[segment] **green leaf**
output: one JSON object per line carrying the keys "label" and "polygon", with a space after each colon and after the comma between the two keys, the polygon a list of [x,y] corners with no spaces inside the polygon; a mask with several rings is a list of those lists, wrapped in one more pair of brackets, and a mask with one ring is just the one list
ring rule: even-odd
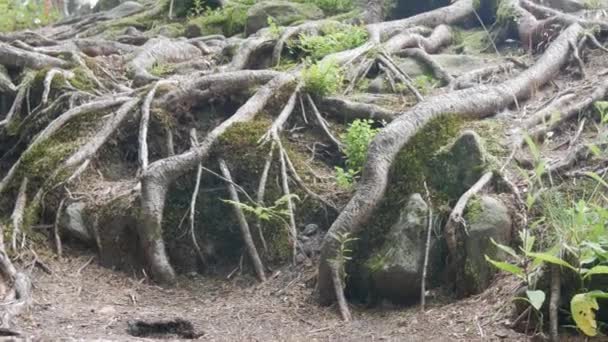
{"label": "green leaf", "polygon": [[515,258],[516,260],[521,261],[521,256],[518,255],[513,248],[510,247],[496,242],[493,238],[490,238],[491,242],[497,247],[508,254]]}
{"label": "green leaf", "polygon": [[531,304],[537,311],[539,311],[543,304],[546,298],[546,297],[545,293],[541,290],[529,290],[525,292]]}
{"label": "green leaf", "polygon": [[530,257],[535,258],[542,261],[566,267],[571,269],[575,271],[576,272],[577,271],[575,267],[574,267],[570,264],[562,259],[553,255],[546,253],[539,253],[529,252],[526,254]]}
{"label": "green leaf", "polygon": [[586,272],[584,276],[585,279],[593,275],[598,274],[608,274],[608,266],[602,265],[599,265],[595,266]]}
{"label": "green leaf", "polygon": [[522,268],[512,264],[493,260],[486,255],[485,257],[486,261],[487,261],[499,269],[515,275],[521,278],[521,279],[525,279],[525,274]]}

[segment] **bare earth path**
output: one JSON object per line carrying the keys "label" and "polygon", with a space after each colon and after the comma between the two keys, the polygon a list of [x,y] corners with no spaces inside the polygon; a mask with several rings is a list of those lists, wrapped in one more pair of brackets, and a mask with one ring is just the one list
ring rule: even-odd
{"label": "bare earth path", "polygon": [[510,308],[507,297],[513,290],[515,283],[508,278],[500,277],[491,288],[481,295],[449,304],[432,304],[426,313],[420,313],[416,307],[373,311],[354,308],[354,322],[343,323],[332,308],[323,308],[311,302],[312,280],[307,275],[314,275],[314,269],[296,273],[285,269],[265,284],[259,285],[246,276],[236,276],[229,281],[225,277],[207,278],[182,276],[177,287],[170,289],[163,289],[99,266],[95,259],[78,273],[79,269],[93,257],[74,252],[62,261],[44,259],[54,274],[49,275],[38,268],[33,269],[34,291],[34,304],[31,312],[19,318],[18,326],[23,327],[25,334],[41,341],[73,340],[150,341],[155,339],[140,339],[130,336],[126,331],[128,321],[138,319],[150,321],[180,318],[191,321],[197,330],[206,333],[198,340],[209,341],[498,341],[521,341],[523,337],[504,327]]}

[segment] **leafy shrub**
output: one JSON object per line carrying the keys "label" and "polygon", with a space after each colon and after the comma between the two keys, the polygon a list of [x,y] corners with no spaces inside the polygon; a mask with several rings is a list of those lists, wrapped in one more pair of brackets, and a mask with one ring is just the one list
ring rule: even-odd
{"label": "leafy shrub", "polygon": [[205,7],[201,9],[202,4],[201,0],[194,0],[194,3],[189,12],[190,22],[200,26],[207,34],[218,33],[222,33],[227,36],[231,36],[243,32],[245,27],[247,16],[247,12],[250,6],[254,4],[253,0],[242,0],[231,2],[227,5],[223,7],[214,9],[210,7]]}
{"label": "leafy shrub", "polygon": [[341,68],[333,61],[325,61],[313,64],[303,71],[304,89],[307,92],[312,95],[320,97],[327,96],[336,93],[341,87],[343,79],[343,74]]}
{"label": "leafy shrub", "polygon": [[320,59],[332,53],[338,52],[354,48],[363,44],[368,40],[368,33],[362,26],[344,25],[332,24],[325,26],[322,30],[320,35],[300,34],[297,47],[314,60]]}
{"label": "leafy shrub", "polygon": [[6,32],[34,28],[43,26],[55,21],[59,18],[59,13],[55,8],[45,9],[45,8],[43,3],[36,1],[30,1],[25,5],[16,0],[0,0],[0,32]]}
{"label": "leafy shrub", "polygon": [[336,166],[336,177],[338,185],[344,187],[350,187],[353,183],[356,177],[361,171],[365,163],[367,156],[368,147],[374,137],[378,133],[379,129],[373,127],[373,120],[367,119],[356,119],[349,127],[346,134],[343,134],[341,137],[345,144],[344,154],[345,152],[347,171]]}
{"label": "leafy shrub", "polygon": [[[578,278],[577,293],[573,295],[570,302],[571,316],[578,329],[588,336],[596,336],[598,332],[595,311],[599,309],[597,298],[608,298],[608,293],[600,291],[588,291],[589,281],[593,275],[608,274],[608,211],[605,207],[605,196],[598,200],[593,197],[601,187],[608,191],[608,183],[598,174],[590,172],[586,175],[596,182],[595,189],[589,198],[572,201],[561,192],[545,187],[542,180],[546,172],[545,162],[541,158],[537,147],[531,139],[527,138],[527,143],[536,163],[533,176],[527,179],[529,189],[526,202],[529,211],[539,209],[536,221],[529,227],[525,227],[520,235],[521,245],[518,252],[509,247],[492,242],[500,249],[512,257],[513,262],[504,262],[492,260],[486,256],[487,261],[496,267],[520,278],[531,288],[525,299],[539,312],[546,298],[542,290],[535,290],[531,275],[544,264],[551,264],[561,268],[562,272],[568,272]],[[530,228],[545,227],[551,235],[550,246],[541,252],[535,251],[535,237],[530,234]],[[600,103],[595,106],[602,115],[604,105]]]}

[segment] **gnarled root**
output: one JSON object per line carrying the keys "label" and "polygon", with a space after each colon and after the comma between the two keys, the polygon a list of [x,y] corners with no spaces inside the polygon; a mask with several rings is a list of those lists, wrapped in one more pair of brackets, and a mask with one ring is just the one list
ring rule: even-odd
{"label": "gnarled root", "polygon": [[[568,61],[570,52],[569,42],[576,42],[584,29],[579,25],[575,24],[564,30],[560,35],[549,47],[535,65],[513,78],[495,86],[483,86],[452,92],[428,99],[420,103],[393,121],[377,134],[369,148],[366,164],[356,192],[345,208],[333,224],[324,240],[322,248],[317,289],[320,302],[327,305],[336,299],[333,281],[335,277],[331,269],[331,260],[335,258],[338,248],[338,243],[330,237],[346,233],[356,234],[361,230],[384,195],[388,181],[388,174],[391,164],[400,150],[419,129],[432,119],[444,115],[465,115],[475,118],[482,118],[508,106],[516,99],[523,99],[529,97],[537,87],[550,81]],[[458,0],[453,6],[467,2]]]}

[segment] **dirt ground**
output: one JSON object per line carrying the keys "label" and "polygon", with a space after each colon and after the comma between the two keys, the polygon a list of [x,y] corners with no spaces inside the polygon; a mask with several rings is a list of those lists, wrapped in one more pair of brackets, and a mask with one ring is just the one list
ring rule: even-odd
{"label": "dirt ground", "polygon": [[[431,303],[424,314],[417,307],[372,309],[354,307],[354,322],[342,323],[334,307],[320,308],[312,299],[313,268],[295,271],[287,269],[275,272],[275,276],[263,285],[256,284],[248,275],[236,275],[229,280],[225,276],[212,278],[192,275],[183,275],[175,287],[166,289],[132,278],[125,274],[99,266],[94,255],[72,251],[60,261],[53,257],[41,258],[53,274],[48,274],[38,267],[33,268],[34,302],[32,309],[17,320],[17,325],[25,335],[39,341],[101,340],[106,341],[153,341],[158,339],[135,338],[127,333],[127,323],[134,320],[154,321],[180,318],[192,322],[197,332],[204,333],[198,340],[211,341],[521,341],[523,337],[506,327],[511,308],[508,297],[518,285],[512,279],[500,275],[494,285],[481,295],[448,304]],[[163,336],[169,340],[179,340],[172,336]]]}

